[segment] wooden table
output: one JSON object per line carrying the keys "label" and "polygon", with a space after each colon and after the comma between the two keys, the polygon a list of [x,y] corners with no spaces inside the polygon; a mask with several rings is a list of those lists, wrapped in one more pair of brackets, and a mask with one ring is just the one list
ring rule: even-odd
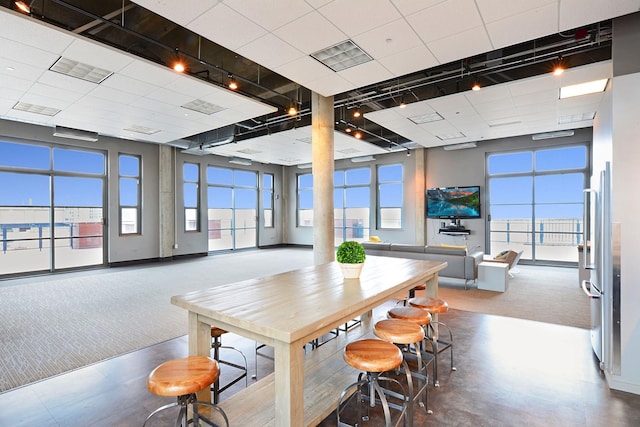
{"label": "wooden table", "polygon": [[[214,325],[226,330],[274,347],[275,365],[275,426],[299,427],[304,425],[304,380],[303,345],[315,338],[323,335],[350,320],[361,315],[369,316],[373,308],[419,284],[427,283],[426,296],[437,296],[438,271],[448,266],[445,262],[429,261],[398,258],[368,256],[365,263],[360,279],[343,279],[339,265],[335,262],[300,269],[280,274],[243,281],[172,297],[171,303],[189,311],[189,355],[210,355],[210,326]],[[209,390],[203,390],[199,395],[200,400],[210,400]]]}

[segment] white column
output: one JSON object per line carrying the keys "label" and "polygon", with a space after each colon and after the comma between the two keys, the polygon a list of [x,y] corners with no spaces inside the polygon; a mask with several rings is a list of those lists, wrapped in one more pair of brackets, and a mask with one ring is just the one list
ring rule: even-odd
{"label": "white column", "polygon": [[315,265],[334,261],[335,257],[334,236],[334,208],[333,201],[334,181],[333,177],[334,171],[334,97],[324,97],[314,92],[312,92],[312,166],[313,180],[314,236],[313,240],[314,260]]}

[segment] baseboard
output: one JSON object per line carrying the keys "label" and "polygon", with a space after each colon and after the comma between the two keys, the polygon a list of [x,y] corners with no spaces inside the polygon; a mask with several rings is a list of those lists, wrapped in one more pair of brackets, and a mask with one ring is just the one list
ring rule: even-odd
{"label": "baseboard", "polygon": [[605,371],[605,375],[608,384],[611,389],[640,395],[640,384],[636,384],[627,382],[622,380],[622,377],[613,375]]}

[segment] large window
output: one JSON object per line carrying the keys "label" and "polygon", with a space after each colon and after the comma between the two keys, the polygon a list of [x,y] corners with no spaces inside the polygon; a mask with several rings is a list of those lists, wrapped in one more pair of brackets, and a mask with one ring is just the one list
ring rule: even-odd
{"label": "large window", "polygon": [[274,174],[263,173],[262,188],[263,214],[263,223],[265,228],[274,228],[274,211],[273,207],[274,199]]}
{"label": "large window", "polygon": [[129,234],[141,234],[141,157],[124,154],[119,154],[119,202],[120,224],[120,234],[124,235]]}
{"label": "large window", "polygon": [[368,240],[370,224],[369,223],[370,214],[371,194],[370,186],[371,178],[371,168],[360,168],[358,169],[340,170],[334,172],[334,213],[335,243],[338,244],[346,240],[354,240],[361,241]]}
{"label": "large window", "polygon": [[239,249],[257,246],[257,219],[258,215],[257,200],[257,172],[209,166],[207,170],[208,196],[208,245],[209,251]]}
{"label": "large window", "polygon": [[378,227],[382,229],[401,229],[403,224],[402,222],[403,214],[402,208],[403,204],[403,167],[401,163],[394,165],[386,165],[378,167]]}
{"label": "large window", "polygon": [[184,223],[185,231],[200,231],[199,212],[199,193],[198,195],[200,181],[199,174],[199,164],[185,163],[183,167],[184,195]]}
{"label": "large window", "polygon": [[555,148],[544,148],[525,152],[503,153],[489,155],[487,159],[489,206],[489,251],[494,254],[506,249],[523,250],[522,258],[534,261],[577,262],[577,247],[580,242],[583,225],[583,189],[587,186],[588,168],[588,155],[586,145]]}
{"label": "large window", "polygon": [[306,174],[298,175],[297,180],[297,186],[298,204],[297,208],[298,214],[298,227],[313,227],[313,174]]}
{"label": "large window", "polygon": [[15,274],[38,271],[53,271],[65,268],[104,264],[103,224],[106,172],[106,157],[103,152],[0,141],[0,258],[0,275]]}

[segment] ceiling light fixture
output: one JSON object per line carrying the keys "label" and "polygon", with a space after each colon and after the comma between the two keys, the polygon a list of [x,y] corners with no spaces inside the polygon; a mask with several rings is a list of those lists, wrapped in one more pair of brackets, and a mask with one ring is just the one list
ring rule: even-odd
{"label": "ceiling light fixture", "polygon": [[556,138],[563,137],[573,136],[575,132],[573,131],[575,130],[565,130],[561,131],[558,131],[542,133],[532,135],[532,140],[540,140]]}
{"label": "ceiling light fixture", "polygon": [[406,107],[406,103],[404,99],[404,95],[402,95],[400,99],[399,108],[404,108]]}
{"label": "ceiling light fixture", "polygon": [[86,141],[94,142],[98,141],[98,136],[97,132],[93,132],[77,129],[70,128],[61,126],[55,126],[53,136],[72,139]]}
{"label": "ceiling light fixture", "polygon": [[19,1],[15,1],[14,3],[18,10],[23,12],[27,14],[31,14],[31,5],[36,1],[34,0],[29,1],[31,2]]}
{"label": "ceiling light fixture", "polygon": [[178,61],[176,62],[174,62],[173,67],[172,65],[173,70],[179,73],[184,73],[186,69],[184,64],[182,62]]}
{"label": "ceiling light fixture", "polygon": [[362,133],[358,130],[356,130],[355,134],[354,132],[354,137],[357,139],[362,139]]}
{"label": "ceiling light fixture", "polygon": [[608,79],[602,79],[584,83],[561,87],[560,90],[560,99],[589,94],[600,92],[604,91],[608,82]]}
{"label": "ceiling light fixture", "polygon": [[351,162],[355,163],[366,162],[375,160],[375,156],[371,155],[365,155],[367,156],[363,156],[355,157],[351,158]]}
{"label": "ceiling light fixture", "polygon": [[354,118],[358,118],[361,117],[362,114],[360,110],[360,108],[359,106],[354,110],[353,115]]}
{"label": "ceiling light fixture", "polygon": [[236,157],[232,157],[229,161],[229,163],[241,165],[248,166],[252,165],[252,161],[249,159],[242,158]]}
{"label": "ceiling light fixture", "polygon": [[237,90],[238,88],[238,84],[232,74],[228,74],[229,81],[228,86],[229,89],[233,90]]}
{"label": "ceiling light fixture", "polygon": [[474,91],[478,91],[482,88],[481,87],[476,81],[471,88],[473,92]]}
{"label": "ceiling light fixture", "polygon": [[313,53],[310,56],[336,72],[368,62],[373,59],[350,39],[345,41]]}
{"label": "ceiling light fixture", "polygon": [[466,142],[468,143],[463,143],[443,146],[443,149],[447,151],[458,150],[463,149],[474,148],[478,147],[476,142]]}
{"label": "ceiling light fixture", "polygon": [[290,105],[287,110],[287,114],[292,117],[297,115],[298,114],[298,110],[296,107],[297,102],[292,100]]}

